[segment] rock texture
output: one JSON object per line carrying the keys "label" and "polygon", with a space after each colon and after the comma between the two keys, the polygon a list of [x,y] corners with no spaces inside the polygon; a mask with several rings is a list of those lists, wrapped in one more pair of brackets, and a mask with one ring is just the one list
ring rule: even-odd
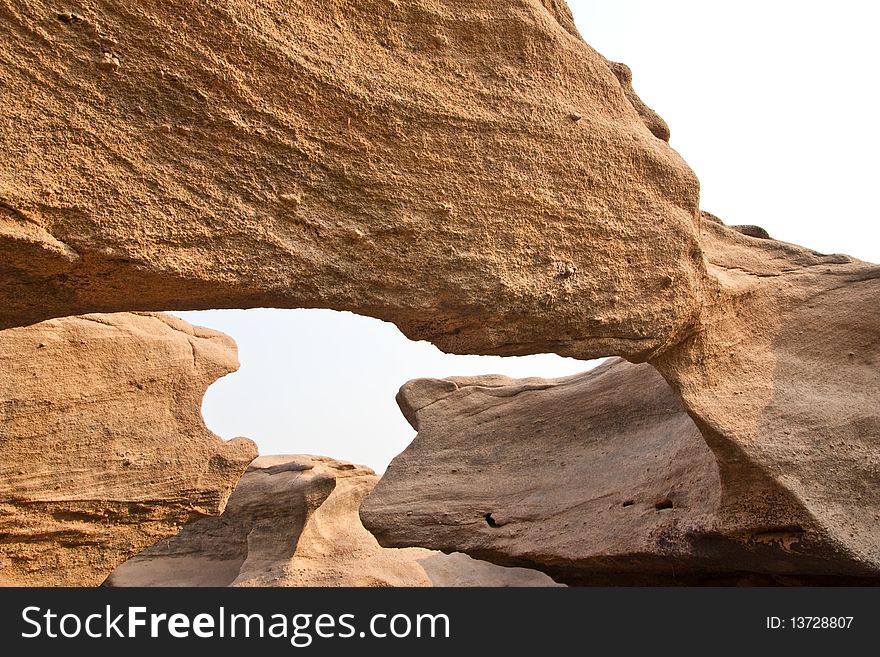
{"label": "rock texture", "polygon": [[0,144],[0,326],[18,326],[51,317],[97,311],[190,309],[228,307],[329,307],[392,320],[411,338],[431,340],[447,351],[509,354],[554,351],[584,357],[618,354],[641,359],[677,338],[695,319],[704,272],[697,240],[698,185],[694,175],[658,132],[624,75],[579,38],[564,1],[524,0],[490,3],[455,0],[354,0],[327,5],[306,0],[245,3],[76,1],[15,0],[0,3]]}
{"label": "rock texture", "polygon": [[554,380],[513,380],[497,376],[412,381],[402,388],[397,401],[419,434],[394,462],[361,509],[362,520],[384,546],[420,545],[445,550],[457,550],[498,563],[539,568],[564,583],[611,585],[864,582],[877,571],[818,532],[817,522],[807,525],[799,499],[773,482],[761,464],[739,469],[728,460],[718,460],[674,391],[650,365],[633,365],[616,358],[585,374]]}
{"label": "rock texture", "polygon": [[369,469],[323,457],[303,456],[274,456],[257,458],[239,482],[222,517],[208,518],[189,524],[175,537],[167,538],[117,568],[105,583],[110,586],[551,586],[557,585],[543,573],[517,568],[506,568],[474,560],[462,554],[447,555],[417,548],[401,549],[381,548],[372,535],[363,528],[358,517],[359,504],[379,478]]}
{"label": "rock texture", "polygon": [[[718,463],[717,506],[681,511],[713,518],[731,564],[761,543],[760,572],[860,578],[880,573],[879,267],[842,256],[828,256],[776,241],[755,226],[728,227],[699,210],[696,176],[665,141],[669,129],[633,92],[628,68],[607,61],[582,41],[562,0],[373,0],[326,3],[272,0],[260,3],[146,2],[0,0],[0,284],[0,327],[20,327],[52,317],[95,311],[257,306],[337,308],[394,321],[410,338],[430,340],[449,352],[510,354],[552,352],[584,358],[612,355],[653,363],[680,399]],[[73,467],[86,444],[89,459],[102,458],[121,425],[90,420],[92,403],[56,432],[56,408],[11,416],[27,439],[2,438],[38,464],[60,459],[68,481],[125,502],[146,481],[156,496],[136,500],[163,519],[167,509],[217,510],[239,457],[222,462],[218,475],[177,494],[176,471],[165,489],[160,478],[123,476],[115,462],[104,470]],[[433,489],[416,474],[478,455],[487,463],[506,457],[502,445],[518,428],[475,446],[473,436],[489,430],[477,415],[448,420],[470,434],[448,436],[399,460],[408,470],[391,473],[399,492]],[[4,469],[3,498],[30,505],[36,525],[74,521],[82,511],[46,505],[81,503],[50,491],[60,480],[16,457]],[[461,534],[441,539],[506,562],[552,564],[556,552],[526,555],[518,545],[497,543],[513,526],[492,514],[481,526],[462,514]],[[35,547],[14,536],[40,533],[15,523],[3,535],[7,572],[22,573]],[[387,516],[370,522],[384,541],[442,540]],[[113,382],[138,370],[137,355],[112,342],[95,360],[116,358],[117,367],[96,373]],[[33,384],[3,371],[24,405],[66,382],[53,379]],[[85,547],[82,569],[62,576],[87,579],[129,548],[114,545],[107,560]],[[657,544],[650,522],[609,548],[615,555]],[[454,387],[507,390],[519,383],[426,383],[411,394],[430,397]],[[483,507],[484,488],[505,489],[472,477],[454,503]],[[15,363],[23,329],[14,330],[0,352]],[[534,483],[532,512],[559,507]],[[567,484],[553,494],[593,500],[594,490]],[[700,571],[688,546],[675,543],[674,557]],[[437,452],[445,440],[463,441],[464,454]],[[540,396],[547,399],[576,385],[555,383]],[[497,530],[490,546],[467,532]],[[177,443],[181,459],[207,456]],[[374,494],[376,511],[391,484]],[[436,510],[442,486],[425,503]],[[171,387],[186,383],[165,369]],[[415,404],[407,413],[435,413]],[[669,529],[676,542],[687,530]],[[544,473],[552,483],[562,470]],[[658,447],[647,435],[643,449]]]}
{"label": "rock texture", "polygon": [[628,99],[648,129],[658,138],[668,142],[670,137],[670,130],[664,119],[642,101],[635,92],[632,85],[632,72],[630,68],[622,63],[606,61],[620,83]]}
{"label": "rock texture", "polygon": [[365,524],[385,545],[422,545],[444,550],[458,550],[499,563],[528,564],[570,584],[662,581],[673,576],[691,577],[711,566],[709,555],[694,545],[690,533],[709,528],[720,499],[720,482],[716,461],[698,430],[666,382],[648,365],[632,365],[616,358],[585,374],[554,380],[533,379],[517,380],[496,376],[411,381],[401,389],[397,402],[419,435],[402,455],[396,457],[360,512]]}
{"label": "rock texture", "polygon": [[705,220],[701,238],[712,280],[698,327],[691,336],[653,362],[680,395],[717,458],[722,475],[725,513],[720,521],[731,531],[755,532],[757,519],[801,552],[820,554],[829,564],[823,570],[837,574],[880,573],[880,303],[880,266],[839,255],[826,255],[778,241],[752,237]]}
{"label": "rock texture", "polygon": [[162,538],[174,534],[191,518],[220,513],[237,479],[257,453],[253,443],[240,438],[226,443],[206,429],[200,414],[201,397],[213,381],[238,367],[232,339],[214,331],[193,327],[178,319],[163,315],[118,314],[81,316],[48,321],[29,327],[0,331],[0,537],[0,585],[99,585],[115,566]]}

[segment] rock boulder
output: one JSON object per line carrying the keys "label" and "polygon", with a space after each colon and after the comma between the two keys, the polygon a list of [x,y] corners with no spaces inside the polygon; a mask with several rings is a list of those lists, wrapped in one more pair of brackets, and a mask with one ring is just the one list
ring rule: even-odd
{"label": "rock boulder", "polygon": [[246,438],[225,442],[205,428],[200,411],[202,396],[212,381],[238,368],[234,342],[226,336],[166,315],[112,314],[64,318],[0,332],[0,526],[0,585],[99,585],[115,566],[162,538],[174,534],[191,518],[219,514],[238,478],[256,454],[256,446]]}
{"label": "rock boulder", "polygon": [[417,548],[391,549],[380,547],[373,536],[363,528],[357,513],[361,502],[379,479],[370,469],[324,457],[304,456],[270,456],[258,458],[247,470],[232,495],[222,516],[199,520],[185,527],[177,536],[167,538],[118,567],[106,582],[110,586],[535,586],[556,586],[552,579],[539,572],[476,561],[462,554],[448,555]]}
{"label": "rock boulder", "polygon": [[[878,571],[823,533],[816,519],[808,523],[803,501],[772,478],[764,463],[738,469],[722,452],[713,452],[677,395],[652,366],[614,359],[585,374],[554,380],[533,379],[515,380],[494,376],[411,381],[402,388],[397,401],[419,435],[393,463],[360,510],[365,525],[384,546],[418,545],[446,551],[456,550],[497,563],[537,568],[568,584],[613,585],[865,582],[878,575]],[[851,519],[858,504],[845,508]]]}

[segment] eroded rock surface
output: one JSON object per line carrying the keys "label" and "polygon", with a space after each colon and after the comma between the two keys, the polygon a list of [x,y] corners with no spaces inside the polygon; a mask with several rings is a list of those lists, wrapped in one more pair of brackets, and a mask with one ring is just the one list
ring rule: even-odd
{"label": "eroded rock surface", "polygon": [[222,516],[203,519],[186,526],[177,536],[164,540],[119,567],[106,582],[111,586],[551,586],[557,586],[550,578],[539,572],[476,561],[463,554],[448,555],[417,548],[401,549],[380,548],[374,537],[362,527],[358,514],[360,503],[379,478],[367,468],[323,457],[305,456],[271,456],[258,458],[248,469],[234,491]]}
{"label": "eroded rock surface", "polygon": [[168,315],[123,314],[63,318],[0,332],[0,522],[0,585],[99,585],[114,567],[153,543],[176,532],[191,518],[220,513],[237,479],[256,454],[255,444],[246,439],[225,442],[205,428],[200,411],[203,393],[214,380],[238,368],[234,342],[222,333],[195,327]]}
{"label": "eroded rock surface", "polygon": [[[259,4],[70,2],[61,7],[39,0],[0,2],[0,144],[0,327],[19,327],[51,317],[94,311],[256,306],[337,308],[393,321],[411,338],[428,339],[449,352],[512,354],[552,352],[584,358],[614,354],[654,364],[681,399],[716,459],[720,486],[711,520],[736,551],[767,544],[761,572],[862,577],[880,571],[880,494],[877,266],[780,243],[750,225],[733,230],[699,213],[697,178],[667,144],[668,128],[633,92],[628,69],[604,59],[581,40],[561,0],[464,1],[372,0],[334,4],[273,0]],[[34,414],[24,451],[51,460],[98,439],[98,423],[64,441],[48,438],[54,410]],[[37,512],[58,480],[38,474],[36,483],[16,461],[3,483],[3,494]],[[454,539],[508,561],[553,562],[555,553],[525,555],[515,544],[489,547],[463,534]],[[69,479],[99,491],[121,491],[125,479],[113,465],[107,472],[78,470]],[[212,490],[204,509],[220,506],[214,482],[179,495],[169,509],[203,505],[198,491]],[[428,463],[457,463],[463,457],[422,448],[409,475]],[[637,528],[620,552],[655,544],[650,523]],[[46,506],[37,523],[72,522],[80,511]],[[506,456],[488,443],[474,448],[487,463]],[[30,547],[9,557],[7,572],[20,573]],[[130,354],[106,349],[119,358],[114,376],[128,374]],[[484,498],[476,478],[456,502]],[[489,430],[475,419],[456,419],[473,436]],[[689,547],[676,544],[672,552],[699,571]],[[83,574],[105,562],[91,548]],[[493,515],[482,520],[488,529],[512,530]],[[91,422],[68,412],[68,432]],[[561,477],[561,467],[545,473],[548,483]],[[510,388],[483,382],[465,388]],[[109,562],[129,549],[115,546]]]}
{"label": "eroded rock surface", "polygon": [[698,185],[695,176],[668,144],[653,135],[632,103],[633,93],[608,62],[578,37],[565,2],[534,0],[499,2],[352,0],[330,6],[308,0],[210,4],[182,0],[154,3],[17,0],[0,4],[0,144],[0,326],[16,326],[52,317],[97,311],[264,307],[329,307],[392,320],[412,339],[429,339],[448,351],[510,354],[555,351],[587,358],[612,353],[641,358],[670,342],[693,322],[705,273],[697,241]]}
{"label": "eroded rock surface", "polygon": [[707,291],[703,314],[694,334],[653,362],[679,393],[718,460],[724,484],[723,525],[731,531],[757,532],[761,529],[785,539],[797,552],[818,553],[829,564],[821,569],[839,574],[880,573],[880,303],[880,266],[841,255],[824,255],[796,245],[750,236],[711,221],[704,221],[701,239],[714,283]]}
{"label": "eroded rock surface", "polygon": [[839,584],[877,573],[850,552],[843,551],[813,524],[807,526],[800,499],[774,482],[758,463],[739,470],[726,459],[720,465],[675,392],[650,365],[633,365],[616,358],[585,374],[555,380],[478,377],[410,381],[397,396],[402,410],[419,433],[411,445],[396,459],[360,511],[364,522],[384,546],[420,545],[441,550],[459,550],[494,562],[538,568],[569,584],[816,583],[837,575]]}

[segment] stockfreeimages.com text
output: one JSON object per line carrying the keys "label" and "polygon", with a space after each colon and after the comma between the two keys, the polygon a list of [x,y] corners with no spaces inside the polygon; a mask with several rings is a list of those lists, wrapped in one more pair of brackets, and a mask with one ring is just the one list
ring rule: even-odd
{"label": "stockfreeimages.com text", "polygon": [[26,628],[20,635],[24,638],[48,637],[53,638],[154,638],[168,636],[175,638],[265,638],[288,639],[294,647],[307,647],[317,638],[434,638],[450,638],[450,618],[445,614],[373,614],[360,630],[355,614],[317,614],[303,613],[291,614],[231,613],[221,606],[215,612],[192,615],[181,613],[150,613],[146,607],[139,606],[125,607],[123,611],[114,611],[108,604],[102,612],[85,615],[77,613],[57,613],[51,610],[29,605],[21,611]]}

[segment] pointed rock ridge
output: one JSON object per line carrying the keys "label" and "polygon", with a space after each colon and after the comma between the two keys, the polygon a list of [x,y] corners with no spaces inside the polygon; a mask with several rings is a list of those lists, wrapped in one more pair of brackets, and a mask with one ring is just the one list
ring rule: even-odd
{"label": "pointed rock ridge", "polygon": [[463,554],[449,555],[417,548],[397,549],[382,548],[361,524],[357,511],[364,496],[372,489],[379,477],[367,468],[324,457],[298,455],[259,457],[248,469],[233,492],[222,517],[201,519],[187,526],[176,536],[165,539],[118,567],[105,582],[109,586],[539,586],[559,586],[543,573],[519,568],[508,568],[474,560]]}
{"label": "pointed rock ridge", "polygon": [[632,85],[632,71],[626,64],[605,60],[620,83],[626,96],[646,126],[654,136],[666,142],[670,140],[670,130],[667,123],[637,95]]}
{"label": "pointed rock ridge", "polygon": [[246,438],[225,442],[205,428],[200,410],[203,393],[214,380],[238,368],[234,342],[223,334],[193,326],[168,315],[122,313],[64,318],[0,332],[0,538],[0,585],[98,585],[120,563],[164,537],[175,534],[190,518],[220,514],[236,481],[256,454],[256,446]]}
{"label": "pointed rock ridge", "polygon": [[851,551],[843,551],[813,519],[803,500],[776,481],[764,463],[734,461],[705,440],[677,395],[652,366],[612,359],[592,371],[566,378],[513,380],[495,376],[412,381],[402,388],[397,400],[419,435],[394,462],[360,509],[363,522],[384,546],[418,545],[446,551],[456,550],[497,563],[540,569],[566,584],[613,585],[866,582],[879,573]]}
{"label": "pointed rock ridge", "polygon": [[522,0],[491,4],[414,0],[359,0],[334,9],[308,0],[210,5],[176,1],[150,4],[104,0],[68,6],[78,20],[59,20],[57,4],[34,0],[25,9],[2,8],[0,52],[7,65],[0,93],[0,142],[6,147],[0,163],[0,327],[24,325],[51,317],[98,311],[265,307],[317,307],[347,310],[395,322],[412,339],[426,339],[451,352],[517,354],[551,351],[585,358],[615,354],[641,360],[686,333],[696,317],[705,272],[697,240],[698,182],[677,153],[647,129],[633,100],[603,57],[578,37],[564,1]]}

